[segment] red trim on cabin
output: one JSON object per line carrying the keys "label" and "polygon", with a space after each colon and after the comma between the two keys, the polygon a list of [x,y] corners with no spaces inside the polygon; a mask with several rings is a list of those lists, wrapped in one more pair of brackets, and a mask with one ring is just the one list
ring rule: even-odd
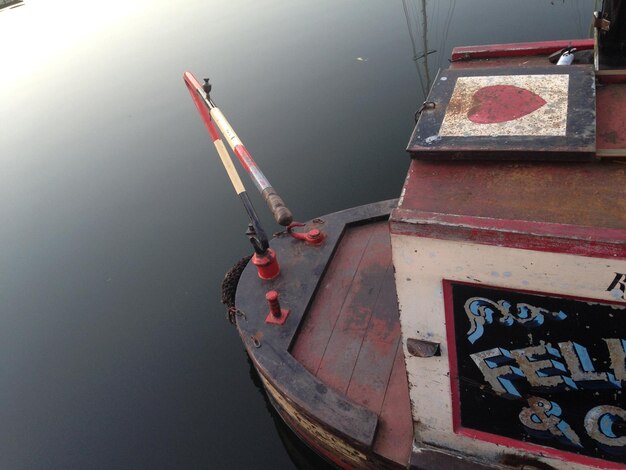
{"label": "red trim on cabin", "polygon": [[442,283],[444,300],[444,308],[446,323],[447,344],[450,373],[452,421],[454,433],[471,438],[493,443],[499,445],[516,448],[544,456],[555,457],[568,461],[605,469],[623,469],[623,464],[581,455],[526,442],[461,426],[461,419],[458,364],[456,346],[456,335],[454,323],[452,291],[452,284],[470,285],[507,291],[547,296],[555,296],[589,302],[596,302],[604,304],[623,306],[623,303],[598,299],[520,289],[513,289],[490,285],[443,279]]}
{"label": "red trim on cabin", "polygon": [[537,42],[499,44],[469,46],[457,47],[453,49],[451,58],[452,62],[462,60],[502,57],[509,57],[539,55],[547,55],[570,46],[579,50],[594,49],[594,39],[579,39],[577,40],[564,40]]}
{"label": "red trim on cabin", "polygon": [[626,231],[626,213],[620,204],[626,197],[626,186],[618,183],[624,181],[626,167],[617,163],[594,163],[505,161],[475,161],[462,163],[457,161],[430,161],[413,159],[403,188],[404,196],[398,208],[410,211],[401,213],[408,223],[419,223],[419,212],[473,217],[487,221],[494,219],[550,223],[599,229],[618,229]]}
{"label": "red trim on cabin", "polygon": [[593,257],[616,259],[626,259],[626,231],[619,229],[587,227],[574,225],[518,220],[507,220],[459,215],[455,215],[404,209],[395,209],[392,214],[391,223],[391,234],[409,235],[446,240],[478,243],[488,245],[539,251],[570,254]]}
{"label": "red trim on cabin", "polygon": [[602,469],[624,469],[623,464],[579,455],[542,446],[488,433],[461,427],[454,432],[460,435],[493,443],[501,446],[512,447],[527,451],[533,452],[542,456],[555,457],[568,462],[572,462],[595,467]]}

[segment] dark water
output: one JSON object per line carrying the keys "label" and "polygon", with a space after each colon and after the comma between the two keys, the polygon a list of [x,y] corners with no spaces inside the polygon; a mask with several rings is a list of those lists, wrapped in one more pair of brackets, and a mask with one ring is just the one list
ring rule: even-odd
{"label": "dark water", "polygon": [[[412,56],[423,51],[422,1],[243,1],[117,1],[103,2],[26,0],[21,7],[0,12],[1,67],[0,80],[0,459],[1,469],[112,468],[286,468],[316,466],[319,462],[290,454],[259,390],[251,379],[245,353],[219,301],[222,273],[250,250],[244,235],[245,216],[182,82],[184,70],[213,78],[214,97],[265,172],[300,220],[356,205],[398,196],[408,163],[404,151],[426,83],[424,61],[419,61],[420,81]],[[455,45],[587,37],[594,0],[439,0],[426,2],[427,29],[428,67],[432,79]],[[276,230],[256,194],[254,199],[269,233]]]}

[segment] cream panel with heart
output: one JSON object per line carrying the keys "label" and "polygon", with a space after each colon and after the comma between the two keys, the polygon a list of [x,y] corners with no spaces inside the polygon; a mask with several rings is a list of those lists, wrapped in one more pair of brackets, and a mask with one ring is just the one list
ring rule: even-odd
{"label": "cream panel with heart", "polygon": [[469,77],[458,77],[439,132],[439,136],[471,137],[484,136],[565,136],[567,128],[568,94],[569,78],[568,74],[542,74],[536,75],[483,76]]}

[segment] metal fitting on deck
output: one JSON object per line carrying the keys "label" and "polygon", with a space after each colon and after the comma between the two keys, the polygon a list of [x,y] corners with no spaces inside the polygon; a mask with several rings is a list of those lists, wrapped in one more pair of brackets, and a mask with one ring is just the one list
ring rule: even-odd
{"label": "metal fitting on deck", "polygon": [[281,308],[278,298],[279,298],[279,294],[276,290],[271,290],[266,293],[265,297],[269,304],[269,312],[266,319],[266,323],[274,324],[278,324],[280,325],[284,324],[289,314],[289,310]]}
{"label": "metal fitting on deck", "polygon": [[308,245],[314,246],[322,244],[325,238],[325,234],[318,229],[312,229],[305,233],[292,232],[294,227],[298,227],[305,226],[305,224],[299,223],[293,223],[288,226],[287,231],[291,237],[295,238],[295,239],[304,241]]}
{"label": "metal fitting on deck", "polygon": [[252,258],[252,263],[257,267],[258,275],[261,279],[268,280],[275,278],[280,272],[280,268],[277,259],[276,254],[273,249],[268,248],[263,254],[255,253]]}

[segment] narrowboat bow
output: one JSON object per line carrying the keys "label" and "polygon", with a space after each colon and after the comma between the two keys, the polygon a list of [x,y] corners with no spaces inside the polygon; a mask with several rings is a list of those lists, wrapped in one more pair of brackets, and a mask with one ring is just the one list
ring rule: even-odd
{"label": "narrowboat bow", "polygon": [[[314,450],[340,468],[398,468],[569,469],[626,467],[626,109],[625,1],[606,1],[594,17],[596,39],[455,48],[449,69],[440,71],[422,108],[408,147],[411,161],[400,199],[357,207],[297,224],[212,100],[208,83],[202,86],[187,72],[185,80],[251,219],[250,234],[255,252],[250,263],[245,260],[227,275],[225,303],[271,402],[287,425]],[[222,133],[285,229],[268,243],[213,123]]]}

